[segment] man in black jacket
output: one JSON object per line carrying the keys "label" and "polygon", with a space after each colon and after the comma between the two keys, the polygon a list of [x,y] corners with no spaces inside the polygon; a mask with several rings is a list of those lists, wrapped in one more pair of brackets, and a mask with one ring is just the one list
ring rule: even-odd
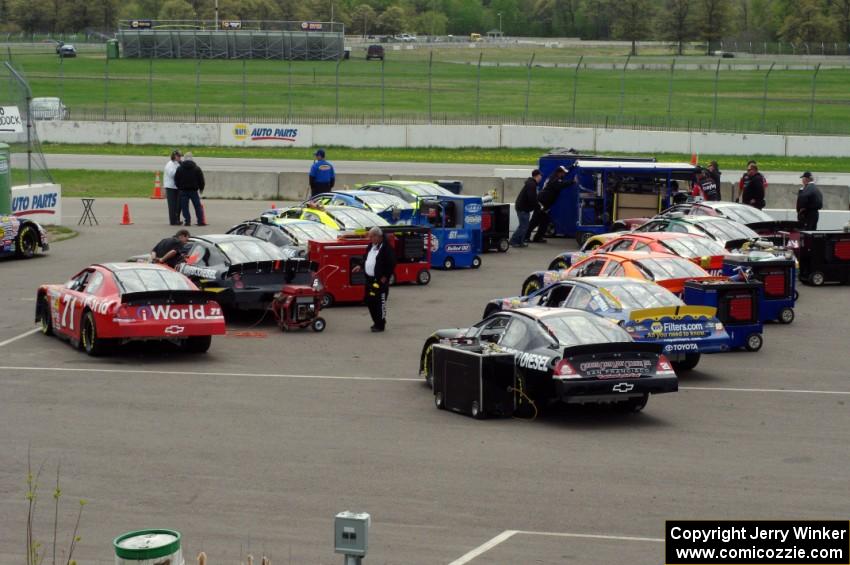
{"label": "man in black jacket", "polygon": [[527,247],[524,241],[528,233],[529,222],[531,213],[537,209],[538,205],[538,199],[537,188],[539,183],[542,179],[542,174],[538,169],[534,169],[526,181],[515,202],[515,210],[518,218],[519,224],[516,230],[510,240],[510,245],[514,247]]}
{"label": "man in black jacket", "polygon": [[[387,302],[390,280],[393,275],[396,264],[396,259],[392,246],[385,241],[383,233],[379,227],[372,227],[369,232],[370,245],[367,252],[363,257],[364,262],[362,269],[366,277],[366,293],[365,300],[373,321],[371,332],[384,332],[386,324]],[[357,272],[361,271],[361,266],[356,266],[351,270]]]}
{"label": "man in black jacket", "polygon": [[814,182],[812,173],[807,171],[801,176],[802,184],[798,194],[796,205],[798,220],[802,229],[812,231],[817,230],[817,226],[819,219],[819,211],[823,206],[823,198],[822,194]]}
{"label": "man in black jacket", "polygon": [[189,201],[193,203],[198,226],[203,226],[207,225],[200,199],[200,193],[202,193],[205,187],[205,181],[203,173],[200,167],[194,162],[192,153],[188,152],[183,155],[183,160],[175,173],[175,183],[180,193],[180,204],[185,226],[191,226],[191,218],[189,208]]}
{"label": "man in black jacket", "polygon": [[758,167],[756,161],[749,161],[747,169],[739,183],[741,203],[749,205],[762,210],[765,206],[766,188],[767,183],[762,174],[758,171]]}
{"label": "man in black jacket", "polygon": [[[544,237],[548,229],[551,219],[549,212],[556,202],[562,190],[570,184],[566,179],[568,171],[564,166],[559,166],[550,176],[543,188],[538,195],[538,207],[535,211],[531,219],[527,236],[532,241],[538,243],[542,243],[546,241]],[[531,239],[531,233],[537,228],[536,234]]]}

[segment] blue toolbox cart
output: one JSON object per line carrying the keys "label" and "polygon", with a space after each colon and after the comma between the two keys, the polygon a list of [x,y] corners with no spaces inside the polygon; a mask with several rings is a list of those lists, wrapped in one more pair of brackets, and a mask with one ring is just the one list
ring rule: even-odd
{"label": "blue toolbox cart", "polygon": [[850,233],[843,231],[802,231],[800,235],[800,265],[799,276],[801,281],[816,286],[820,286],[827,282],[850,283]]}
{"label": "blue toolbox cart", "polygon": [[432,267],[445,269],[462,268],[480,268],[481,260],[479,255],[482,251],[482,200],[481,196],[458,196],[439,196],[420,199],[418,213],[414,217],[414,224],[431,227],[430,243]]}
{"label": "blue toolbox cart", "polygon": [[778,257],[762,260],[745,255],[731,255],[724,258],[723,265],[723,275],[730,277],[735,275],[739,269],[748,269],[752,272],[752,276],[763,284],[763,298],[760,311],[761,321],[778,321],[784,324],[790,324],[795,318],[794,308],[797,295],[796,286],[796,267],[794,258],[784,258]]}
{"label": "blue toolbox cart", "polygon": [[745,348],[750,351],[757,351],[763,346],[763,325],[761,317],[761,310],[763,302],[763,284],[759,281],[740,282],[728,281],[689,281],[684,284],[683,300],[687,305],[713,307],[717,309],[717,317],[723,324],[730,338],[730,349]]}

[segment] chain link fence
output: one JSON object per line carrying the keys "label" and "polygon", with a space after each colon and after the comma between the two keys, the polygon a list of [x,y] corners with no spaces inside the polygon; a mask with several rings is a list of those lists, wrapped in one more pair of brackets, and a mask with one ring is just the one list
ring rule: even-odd
{"label": "chain link fence", "polygon": [[18,108],[24,128],[23,133],[0,133],[0,141],[9,145],[12,154],[19,154],[21,159],[13,159],[12,174],[12,186],[53,183],[39,140],[36,127],[37,123],[33,115],[31,103],[32,95],[28,84],[17,70],[8,62],[4,62],[0,67],[0,106],[7,107],[12,106]]}

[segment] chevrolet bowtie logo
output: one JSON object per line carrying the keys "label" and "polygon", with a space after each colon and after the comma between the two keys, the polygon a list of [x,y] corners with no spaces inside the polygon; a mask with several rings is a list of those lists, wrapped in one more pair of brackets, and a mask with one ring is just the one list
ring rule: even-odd
{"label": "chevrolet bowtie logo", "polygon": [[614,385],[612,390],[615,392],[625,393],[630,391],[634,389],[634,385],[629,383],[619,383]]}
{"label": "chevrolet bowtie logo", "polygon": [[183,332],[185,328],[182,326],[177,325],[173,325],[165,328],[164,332],[169,335],[174,335],[183,333]]}

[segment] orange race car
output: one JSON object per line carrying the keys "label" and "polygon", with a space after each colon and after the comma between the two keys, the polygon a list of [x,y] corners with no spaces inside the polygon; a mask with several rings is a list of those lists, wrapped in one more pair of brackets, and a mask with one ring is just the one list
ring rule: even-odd
{"label": "orange race car", "polygon": [[623,251],[635,251],[668,253],[689,259],[706,270],[710,275],[721,275],[723,268],[723,260],[728,253],[722,245],[708,238],[692,234],[673,232],[649,232],[645,233],[625,233],[590,251],[565,252],[557,256],[549,265],[550,270],[566,269],[584,259],[597,253]]}
{"label": "orange race car", "polygon": [[533,273],[523,284],[522,293],[526,295],[533,291],[566,277],[599,276],[619,276],[650,280],[660,285],[675,294],[682,294],[685,281],[694,280],[718,280],[727,278],[713,276],[689,259],[666,253],[631,251],[615,251],[594,254],[579,262],[567,270],[541,271]]}

